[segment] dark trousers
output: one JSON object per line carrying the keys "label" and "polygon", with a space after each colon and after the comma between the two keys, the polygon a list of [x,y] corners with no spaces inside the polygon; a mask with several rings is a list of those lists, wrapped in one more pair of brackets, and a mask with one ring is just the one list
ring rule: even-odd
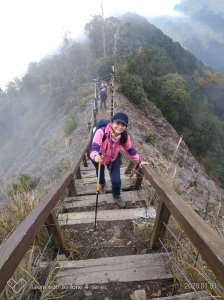
{"label": "dark trousers", "polygon": [[[116,159],[109,165],[107,165],[107,169],[108,169],[112,185],[112,193],[115,197],[120,195],[121,185],[120,171],[121,161],[120,155],[118,155]],[[101,184],[105,184],[105,166],[103,165],[101,165],[100,178],[99,183]],[[96,169],[96,175],[98,179],[98,163],[92,160],[92,162],[94,166]]]}
{"label": "dark trousers", "polygon": [[104,108],[106,108],[106,99],[101,99],[100,104],[100,106],[101,110],[104,105]]}

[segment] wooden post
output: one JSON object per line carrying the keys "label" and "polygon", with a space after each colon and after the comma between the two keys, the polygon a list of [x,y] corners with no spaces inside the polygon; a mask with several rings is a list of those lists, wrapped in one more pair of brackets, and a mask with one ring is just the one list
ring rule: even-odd
{"label": "wooden post", "polygon": [[87,127],[88,125],[88,133],[90,131],[91,127],[91,122],[89,120]]}
{"label": "wooden post", "polygon": [[125,174],[131,174],[131,172],[134,166],[134,163],[130,161],[125,171]]}
{"label": "wooden post", "polygon": [[135,190],[139,190],[141,187],[142,182],[143,178],[143,175],[140,168],[139,168],[135,171],[137,171],[136,178],[136,180],[134,188]]}
{"label": "wooden post", "polygon": [[89,161],[90,159],[90,153],[91,152],[87,151],[87,157]]}
{"label": "wooden post", "polygon": [[95,108],[97,114],[98,112],[98,96],[97,93],[98,95],[97,81],[95,84],[95,98],[94,103],[95,101]]}
{"label": "wooden post", "polygon": [[63,238],[57,218],[55,214],[54,210],[52,210],[45,223],[45,225],[49,234],[49,235],[53,234],[53,240],[55,244],[56,247],[62,249],[66,256],[70,255],[66,249]]}
{"label": "wooden post", "polygon": [[76,173],[76,179],[81,179],[82,177],[81,176],[81,172],[80,167],[79,167]]}
{"label": "wooden post", "polygon": [[162,239],[165,233],[166,229],[164,223],[167,225],[170,217],[170,212],[164,203],[160,200],[155,221],[151,237],[150,245],[152,249],[156,249],[160,248],[161,245],[160,244],[159,238]]}
{"label": "wooden post", "polygon": [[71,197],[78,195],[77,194],[76,187],[75,186],[75,182],[76,181],[72,180],[68,187],[68,196]]}
{"label": "wooden post", "polygon": [[94,122],[93,120],[94,123],[93,123],[95,127],[97,122],[96,119],[96,109],[94,109],[93,112],[93,118]]}
{"label": "wooden post", "polygon": [[83,156],[83,161],[84,167],[88,167],[87,158],[86,160],[86,155]]}

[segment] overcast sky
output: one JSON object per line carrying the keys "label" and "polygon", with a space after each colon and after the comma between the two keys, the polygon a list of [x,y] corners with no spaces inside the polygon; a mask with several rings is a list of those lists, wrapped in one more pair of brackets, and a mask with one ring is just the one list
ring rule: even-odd
{"label": "overcast sky", "polygon": [[127,12],[134,12],[140,15],[148,17],[167,15],[177,15],[173,8],[181,0],[84,0],[79,1],[73,0],[1,0],[0,5],[0,35],[1,39],[0,54],[0,87],[4,88],[7,83],[16,77],[20,77],[26,72],[28,64],[34,61],[38,61],[46,55],[51,53],[57,49],[62,40],[62,36],[65,31],[70,30],[72,37],[77,37],[82,32],[84,25],[91,20],[91,15],[98,14],[101,12],[100,6],[103,2],[104,16],[106,17]]}

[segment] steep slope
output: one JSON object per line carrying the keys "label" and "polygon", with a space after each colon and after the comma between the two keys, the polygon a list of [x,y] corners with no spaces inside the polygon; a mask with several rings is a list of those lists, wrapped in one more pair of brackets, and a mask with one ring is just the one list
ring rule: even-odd
{"label": "steep slope", "polygon": [[[191,199],[196,201],[209,198],[212,202],[220,198],[220,193],[222,190],[215,184],[213,180],[209,178],[204,169],[195,159],[182,139],[179,147],[180,137],[175,130],[166,120],[156,108],[152,107],[151,111],[148,110],[142,111],[135,105],[131,103],[121,94],[117,93],[116,98],[117,110],[123,110],[127,111],[130,117],[130,123],[129,130],[133,137],[137,147],[142,157],[146,160],[161,174],[167,179],[182,196],[187,196],[189,200]],[[153,141],[146,143],[147,137],[152,137]]]}
{"label": "steep slope", "polygon": [[[116,91],[115,100],[115,111],[126,111],[130,118],[129,132],[133,137],[135,145],[138,149],[143,159],[147,161],[172,184],[178,193],[189,200],[197,201],[197,205],[203,213],[206,201],[215,201],[220,198],[221,191],[211,179],[207,175],[204,169],[194,158],[183,141],[178,145],[180,138],[174,128],[170,125],[156,108],[152,106],[151,111],[143,111],[136,106],[120,93]],[[91,119],[90,112],[93,106],[93,100],[87,103],[85,110],[76,110],[75,115],[78,121],[78,126],[67,138],[62,130],[63,124],[66,117],[66,109],[47,119],[37,131],[35,146],[25,148],[23,154],[18,162],[8,169],[7,178],[14,179],[16,174],[23,173],[27,173],[34,177],[39,177],[42,186],[48,189],[54,181],[59,180],[63,174],[74,161],[77,155],[85,143],[85,138],[87,135],[87,124]],[[101,110],[98,115],[103,118],[105,111]],[[146,142],[147,138],[151,138],[151,142]]]}

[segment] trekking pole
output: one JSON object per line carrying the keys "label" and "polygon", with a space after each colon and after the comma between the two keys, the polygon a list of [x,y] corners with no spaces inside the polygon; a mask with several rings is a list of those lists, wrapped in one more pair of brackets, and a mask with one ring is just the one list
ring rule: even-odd
{"label": "trekking pole", "polygon": [[96,226],[97,214],[98,202],[98,198],[100,191],[100,175],[101,167],[101,163],[98,163],[98,175],[96,187],[96,199],[95,214],[95,218],[94,231],[96,230]]}

